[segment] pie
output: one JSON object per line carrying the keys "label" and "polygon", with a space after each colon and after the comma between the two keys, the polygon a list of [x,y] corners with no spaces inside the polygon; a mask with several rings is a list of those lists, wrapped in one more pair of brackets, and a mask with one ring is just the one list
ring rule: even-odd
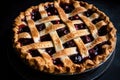
{"label": "pie", "polygon": [[56,74],[68,74],[81,73],[99,66],[102,63],[106,61],[106,60],[115,49],[116,41],[116,31],[117,31],[113,24],[107,15],[92,4],[83,1],[67,0],[54,0],[53,2],[49,2],[41,3],[35,6],[32,6],[19,14],[14,20],[13,29],[14,33],[13,46],[16,49],[17,53],[24,62],[31,67],[36,70],[39,71]]}

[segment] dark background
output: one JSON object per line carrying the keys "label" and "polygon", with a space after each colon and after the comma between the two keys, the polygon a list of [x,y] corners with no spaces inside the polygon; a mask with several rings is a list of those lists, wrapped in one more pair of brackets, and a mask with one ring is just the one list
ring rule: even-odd
{"label": "dark background", "polygon": [[[17,69],[18,67],[15,66],[14,63],[17,64],[22,64],[14,53],[15,53],[12,47],[12,26],[14,18],[19,15],[19,12],[24,11],[29,7],[33,5],[36,5],[40,3],[40,2],[51,1],[53,0],[9,0],[11,1],[5,0],[5,1],[0,3],[0,39],[0,50],[1,58],[0,56],[1,62],[1,74],[4,76],[1,76],[2,79],[7,80],[25,80],[21,77],[25,75],[23,75],[21,76]],[[115,26],[117,30],[117,43],[115,52],[115,56],[112,63],[109,67],[104,73],[104,74],[100,76],[97,80],[120,80],[120,73],[119,75],[120,69],[120,37],[120,3],[114,0],[83,0],[84,1],[88,2],[93,4],[108,15]],[[23,69],[24,67],[19,66],[19,69]],[[12,56],[16,56],[16,58],[14,57]],[[15,62],[15,61],[19,60],[17,61],[19,62]],[[11,62],[13,61],[14,59],[14,62]]]}

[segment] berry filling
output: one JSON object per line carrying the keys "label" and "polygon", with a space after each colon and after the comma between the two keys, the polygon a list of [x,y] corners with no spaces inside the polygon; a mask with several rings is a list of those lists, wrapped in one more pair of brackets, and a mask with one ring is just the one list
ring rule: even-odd
{"label": "berry filling", "polygon": [[89,17],[94,13],[90,8],[88,11],[84,12],[84,15],[88,17]]}
{"label": "berry filling", "polygon": [[95,24],[103,19],[98,18],[96,19],[95,19],[91,22],[94,24]]}
{"label": "berry filling", "polygon": [[50,41],[51,39],[50,35],[48,34],[40,37],[40,41]]}
{"label": "berry filling", "polygon": [[58,13],[57,9],[55,8],[53,4],[49,4],[48,6],[45,6],[45,8],[47,12],[48,16],[53,15],[57,15]]}
{"label": "berry filling", "polygon": [[35,9],[33,10],[32,10],[31,14],[31,18],[35,21],[41,19],[41,16],[39,12],[39,9]]}
{"label": "berry filling", "polygon": [[21,38],[17,41],[20,42],[21,46],[27,45],[33,43],[34,42],[33,39],[29,38]]}
{"label": "berry filling", "polygon": [[65,4],[60,4],[60,5],[66,13],[69,13],[73,11],[74,10],[74,6],[71,4],[63,3]]}
{"label": "berry filling", "polygon": [[43,24],[39,24],[41,25],[36,25],[36,26],[39,32],[40,31],[42,30],[45,29],[45,25]]}
{"label": "berry filling", "polygon": [[54,54],[55,52],[55,51],[54,47],[50,47],[52,48],[46,48],[46,52],[50,55]]}
{"label": "berry filling", "polygon": [[39,52],[37,51],[39,50],[30,50],[28,51],[32,56],[33,57],[41,56]]}
{"label": "berry filling", "polygon": [[57,32],[59,36],[60,37],[65,35],[69,33],[69,31],[67,27],[63,27],[65,28],[58,29]]}
{"label": "berry filling", "polygon": [[70,41],[69,41],[63,44],[64,48],[75,47],[76,45],[74,41],[72,40]]}
{"label": "berry filling", "polygon": [[94,48],[89,50],[90,57],[89,55],[90,59],[94,59],[95,56],[98,55],[98,47],[96,47]]}
{"label": "berry filling", "polygon": [[71,20],[80,20],[80,17],[78,15],[76,15],[68,18]]}
{"label": "berry filling", "polygon": [[98,31],[98,35],[101,36],[106,35],[108,33],[107,26],[105,26],[101,27]]}
{"label": "berry filling", "polygon": [[82,29],[86,29],[88,27],[83,23],[79,24],[74,24],[74,25],[76,29],[77,30]]}
{"label": "berry filling", "polygon": [[63,64],[61,60],[59,59],[61,58],[56,58],[58,59],[53,60],[53,64],[59,66],[59,67],[63,66]]}
{"label": "berry filling", "polygon": [[89,50],[90,57],[89,55],[90,59],[94,59],[95,57],[96,56],[102,54],[104,52],[104,48],[103,50],[102,45],[107,44],[109,45],[107,41],[105,42],[104,42],[95,46],[95,47]]}
{"label": "berry filling", "polygon": [[56,20],[54,21],[50,21],[54,24],[58,24],[63,23],[62,20]]}
{"label": "berry filling", "polygon": [[78,53],[79,54],[75,54],[71,56],[70,55],[70,59],[76,64],[78,64],[82,62],[82,58],[80,54]]}
{"label": "berry filling", "polygon": [[82,41],[85,43],[85,44],[90,42],[94,40],[95,39],[91,36],[93,35],[88,35],[84,36],[81,36]]}
{"label": "berry filling", "polygon": [[22,24],[18,26],[19,28],[18,34],[19,33],[26,32],[30,32],[30,31],[29,27],[24,25],[25,24]]}

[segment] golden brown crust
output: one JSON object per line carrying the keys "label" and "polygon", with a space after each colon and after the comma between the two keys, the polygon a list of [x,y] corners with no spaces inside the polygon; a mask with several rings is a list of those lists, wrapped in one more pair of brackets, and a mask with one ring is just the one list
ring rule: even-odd
{"label": "golden brown crust", "polygon": [[[66,0],[57,0],[53,2],[50,2],[42,3],[37,6],[33,6],[28,9],[24,12],[19,13],[21,14],[15,19],[14,29],[13,27],[14,35],[14,49],[15,47],[18,51],[22,59],[25,59],[29,65],[38,70],[46,72],[58,74],[63,73],[73,74],[74,73],[79,73],[83,72],[88,69],[93,68],[100,65],[102,62],[106,61],[107,57],[114,51],[116,44],[116,30],[114,26],[107,15],[101,11],[93,5],[82,1]],[[68,41],[69,41],[72,40],[77,44],[78,50],[82,58],[89,56],[88,50],[91,49],[96,46],[96,45],[106,41],[110,42],[109,43],[109,45],[103,45],[102,48],[104,49],[104,53],[96,56],[94,60],[89,59],[85,60],[85,62],[78,64],[73,63],[69,56],[77,53],[76,47],[66,48],[64,50],[63,44]],[[58,12],[59,16],[55,15],[51,16],[48,16],[47,12],[45,11],[44,6],[48,6],[50,4],[54,4],[54,5]],[[64,10],[60,7],[59,3],[64,3],[73,4],[75,8],[70,14],[66,14]],[[33,21],[31,18],[31,13],[33,9],[39,9],[42,19],[36,20],[38,21]],[[57,30],[61,28],[64,28],[66,25],[70,31],[71,32],[61,37],[59,37],[56,31]],[[34,43],[27,45],[21,46],[21,44],[18,40],[22,38],[33,38]],[[89,35],[87,34],[91,34],[95,40],[92,41],[92,42],[85,44],[83,42],[81,38],[80,37],[84,35]],[[79,24],[84,22],[86,24],[89,30],[89,32],[87,29],[79,30],[76,31],[74,24]],[[107,26],[107,30],[110,32],[105,35],[106,36],[100,36],[97,34],[99,29],[104,26]],[[31,33],[30,34],[26,32],[20,33],[18,33],[20,24],[21,25],[25,25],[29,27]],[[52,41],[50,41],[40,42],[40,36],[42,36],[48,34],[49,32],[51,39],[52,37]],[[37,49],[41,56],[33,57],[30,55],[29,50],[31,50],[32,49]],[[56,51],[51,57],[47,52],[46,53],[44,48],[49,48],[51,47],[55,47],[55,51]],[[63,62],[63,66],[58,66],[54,64],[53,63],[53,59],[58,59],[56,58],[61,58],[59,59]],[[39,32],[35,26],[40,24],[44,23],[45,23],[46,28],[43,30]],[[83,13],[84,12],[88,10],[89,8],[95,12],[89,17],[84,16]],[[69,17],[74,16],[76,15],[77,13],[78,15],[82,20],[75,20],[73,21],[69,20]],[[65,23],[60,24],[56,24],[54,25],[49,21],[53,21],[55,20],[61,20]],[[92,20],[97,19],[99,16],[102,20],[99,22],[95,24],[92,23]],[[24,21],[22,20],[26,18],[27,23]]]}

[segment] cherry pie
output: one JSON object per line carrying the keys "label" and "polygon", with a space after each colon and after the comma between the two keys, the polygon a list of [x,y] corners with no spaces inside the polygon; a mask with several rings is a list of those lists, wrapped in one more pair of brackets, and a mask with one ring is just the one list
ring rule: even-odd
{"label": "cherry pie", "polygon": [[110,20],[108,16],[93,5],[86,2],[81,1],[69,0],[54,0],[54,2],[52,2],[40,3],[39,5],[31,7],[24,12],[21,12],[19,16],[15,19],[13,31],[14,31],[14,47],[17,51],[21,58],[30,66],[37,70],[49,73],[59,74],[64,73],[72,74],[75,73],[80,73],[90,69],[98,66],[107,59],[108,56],[112,53],[115,48],[116,40],[116,29]]}

